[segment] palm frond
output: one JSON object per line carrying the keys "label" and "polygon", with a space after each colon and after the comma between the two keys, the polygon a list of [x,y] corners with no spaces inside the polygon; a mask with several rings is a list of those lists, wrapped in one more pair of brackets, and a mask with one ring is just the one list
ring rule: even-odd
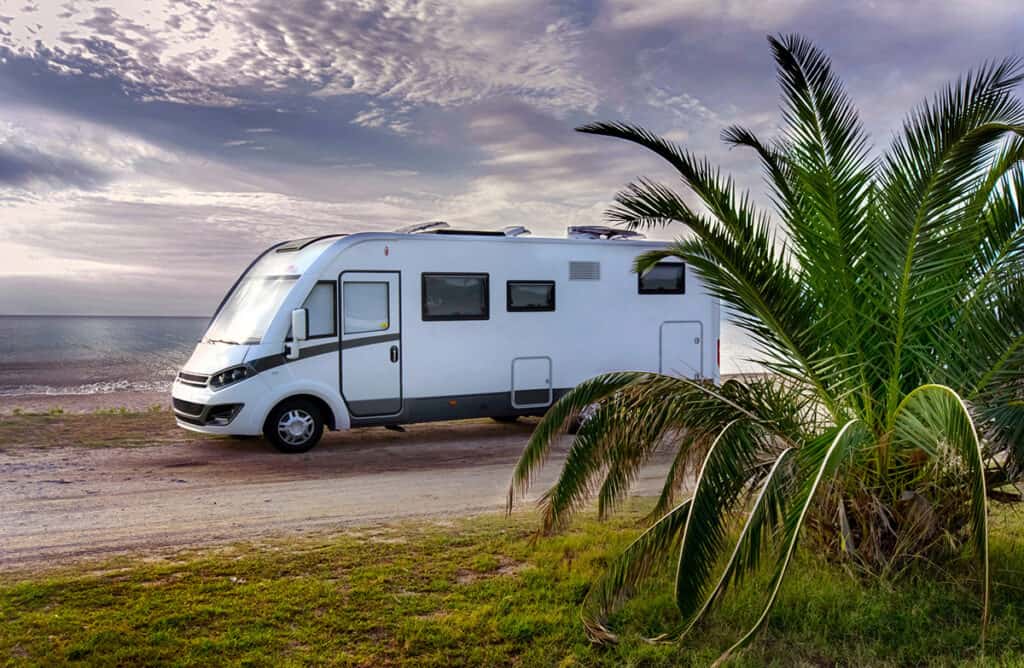
{"label": "palm frond", "polygon": [[616,642],[617,636],[606,627],[608,616],[624,601],[635,588],[641,584],[662,561],[677,543],[690,511],[689,498],[667,512],[628,546],[610,565],[598,581],[593,584],[585,597],[581,611],[581,615],[588,637],[595,642]]}
{"label": "palm frond", "polygon": [[785,520],[782,547],[770,585],[768,599],[754,625],[736,642],[717,659],[714,665],[720,665],[734,653],[747,644],[765,623],[777,597],[796,547],[799,535],[815,496],[823,481],[833,475],[842,463],[852,457],[855,450],[871,437],[870,433],[861,420],[851,420],[834,433],[818,439],[801,449],[798,461],[798,474],[803,480],[792,500],[786,504],[790,511]]}
{"label": "palm frond", "polygon": [[727,511],[733,507],[752,478],[759,444],[757,430],[748,422],[738,419],[727,424],[709,449],[697,478],[691,502],[691,508],[682,536],[675,583],[676,603],[686,621],[705,598],[705,591],[709,583],[714,565],[725,542],[727,530]]}
{"label": "palm frond", "polygon": [[680,639],[689,634],[692,630],[727,592],[731,584],[736,584],[748,573],[756,571],[760,564],[761,556],[773,534],[779,529],[786,511],[786,503],[793,480],[792,462],[798,451],[794,448],[787,448],[781,452],[769,471],[757,495],[731,554],[716,585],[706,598],[698,611],[694,613],[679,635]]}
{"label": "palm frond", "polygon": [[919,448],[938,458],[947,449],[966,464],[971,482],[972,530],[976,553],[983,572],[982,644],[987,626],[990,588],[986,482],[982,448],[971,415],[962,399],[951,388],[935,384],[920,386],[907,395],[900,404],[895,415],[893,445],[911,450]]}
{"label": "palm frond", "polygon": [[510,513],[516,497],[525,494],[536,472],[543,464],[549,455],[551,446],[555,440],[565,429],[569,422],[579,416],[582,411],[606,397],[611,395],[628,385],[650,376],[652,374],[639,372],[621,372],[601,375],[584,382],[560,398],[545,415],[535,429],[515,468],[507,497],[507,509]]}

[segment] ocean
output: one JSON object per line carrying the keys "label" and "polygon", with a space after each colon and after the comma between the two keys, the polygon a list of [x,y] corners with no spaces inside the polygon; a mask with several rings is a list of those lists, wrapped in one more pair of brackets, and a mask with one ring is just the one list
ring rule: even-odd
{"label": "ocean", "polygon": [[116,392],[169,392],[175,374],[185,362],[208,324],[209,318],[190,317],[25,316],[0,316],[0,396],[45,395],[89,395]]}

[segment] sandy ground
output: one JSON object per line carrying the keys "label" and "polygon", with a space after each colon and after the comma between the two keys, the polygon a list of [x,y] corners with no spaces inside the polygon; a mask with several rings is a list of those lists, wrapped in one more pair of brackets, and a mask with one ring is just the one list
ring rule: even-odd
{"label": "sandy ground", "polygon": [[[277,455],[264,441],[189,437],[172,427],[150,447],[84,447],[74,444],[25,448],[7,442],[0,452],[0,571],[37,570],[124,553],[147,555],[228,542],[245,541],[297,533],[331,531],[355,525],[369,525],[410,518],[440,518],[502,512],[511,471],[536,421],[504,425],[483,421],[410,426],[403,435],[378,428],[327,434],[322,444],[304,456]],[[635,487],[642,494],[659,492],[667,458],[646,469]],[[533,488],[534,495],[547,488],[560,468],[567,443],[560,444]],[[89,420],[117,420],[119,416],[93,416]]]}

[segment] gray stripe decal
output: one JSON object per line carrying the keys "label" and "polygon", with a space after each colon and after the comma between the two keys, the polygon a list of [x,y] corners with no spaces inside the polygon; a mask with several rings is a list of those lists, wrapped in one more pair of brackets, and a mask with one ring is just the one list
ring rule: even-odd
{"label": "gray stripe decal", "polygon": [[397,341],[401,338],[399,333],[395,333],[357,339],[346,340],[341,343],[341,350],[347,350],[353,348],[391,341]]}
{"label": "gray stripe decal", "polygon": [[276,354],[254,360],[248,363],[259,372],[265,371],[287,363],[293,362],[337,351],[338,349],[338,344],[336,341],[300,349],[299,359],[295,360],[288,359],[284,354]]}
{"label": "gray stripe decal", "polygon": [[300,349],[299,359],[303,359],[328,353],[338,351],[338,344],[335,340],[334,342],[327,343]]}

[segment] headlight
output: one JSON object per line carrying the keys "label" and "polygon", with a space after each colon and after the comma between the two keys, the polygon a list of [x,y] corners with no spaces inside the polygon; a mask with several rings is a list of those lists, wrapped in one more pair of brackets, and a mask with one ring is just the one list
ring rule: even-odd
{"label": "headlight", "polygon": [[243,365],[243,366],[234,367],[223,371],[213,375],[210,380],[210,387],[214,389],[218,389],[245,379],[255,375],[255,371],[252,367]]}

